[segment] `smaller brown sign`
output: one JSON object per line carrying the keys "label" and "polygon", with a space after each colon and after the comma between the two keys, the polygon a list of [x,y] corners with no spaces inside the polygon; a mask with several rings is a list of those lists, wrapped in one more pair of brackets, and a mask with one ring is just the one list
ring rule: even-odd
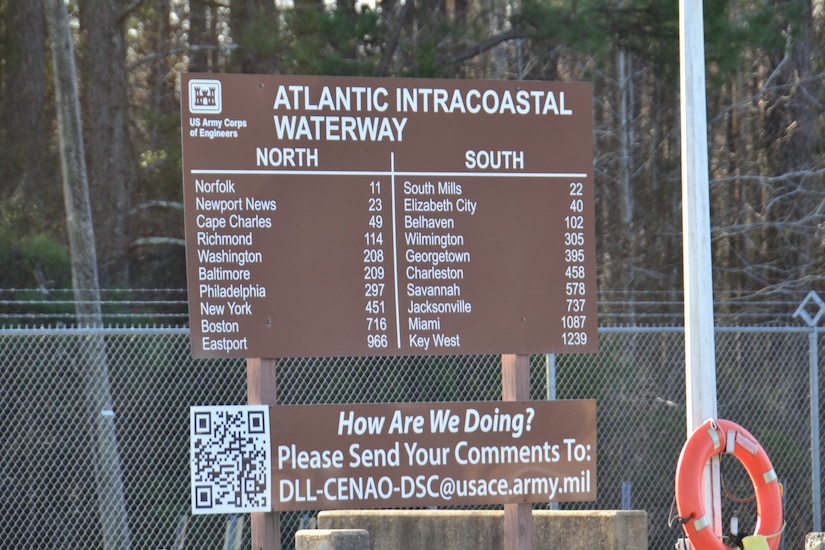
{"label": "smaller brown sign", "polygon": [[596,402],[591,400],[567,401],[424,403],[346,405],[271,406],[270,411],[273,510],[316,510],[581,501],[596,500]]}

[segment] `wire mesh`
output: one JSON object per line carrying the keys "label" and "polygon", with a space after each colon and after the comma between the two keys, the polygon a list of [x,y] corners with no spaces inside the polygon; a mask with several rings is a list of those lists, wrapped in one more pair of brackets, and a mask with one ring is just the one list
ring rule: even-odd
{"label": "wire mesh", "polygon": [[[0,333],[0,548],[104,549],[104,526],[113,514],[124,513],[132,548],[155,550],[232,548],[233,531],[242,533],[242,548],[250,548],[248,516],[191,516],[189,497],[189,407],[195,405],[226,405],[246,403],[246,371],[243,359],[192,360],[187,329],[6,329]],[[559,399],[596,399],[598,408],[597,501],[559,505],[561,509],[643,509],[649,513],[649,548],[673,548],[681,532],[671,526],[675,465],[685,438],[684,333],[678,328],[613,328],[600,328],[600,350],[597,354],[531,357],[531,398],[545,400],[551,387]],[[800,548],[813,523],[809,354],[807,329],[770,327],[716,329],[718,414],[747,427],[765,447],[785,488],[786,548]],[[498,400],[502,394],[499,356],[450,356],[434,357],[286,359],[278,361],[277,390],[281,404]],[[99,390],[99,375],[90,375],[87,339],[104,340],[122,497],[126,510],[119,509],[110,492],[99,489],[100,419],[99,402],[89,397]],[[722,465],[730,497],[723,501],[724,516],[738,515],[742,532],[753,530],[755,503],[741,501],[751,491],[733,459]],[[296,530],[314,525],[314,513],[282,513],[281,522],[283,547],[291,548]]]}

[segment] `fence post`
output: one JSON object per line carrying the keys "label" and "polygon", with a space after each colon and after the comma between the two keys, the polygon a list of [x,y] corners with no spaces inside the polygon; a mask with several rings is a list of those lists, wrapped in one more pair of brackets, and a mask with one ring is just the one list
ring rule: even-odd
{"label": "fence post", "polygon": [[811,434],[812,444],[811,449],[813,504],[813,516],[814,532],[822,532],[821,511],[820,456],[820,442],[818,386],[818,333],[814,325],[809,335],[810,369],[810,398],[811,420]]}
{"label": "fence post", "polygon": [[[809,342],[810,411],[811,431],[811,461],[812,479],[813,521],[813,532],[822,532],[822,518],[820,475],[819,398],[818,377],[818,338],[817,323],[825,312],[825,304],[815,291],[810,291],[792,316],[795,318],[800,317],[809,325],[810,331],[808,336]],[[813,317],[808,313],[807,309],[811,304],[818,308]]]}
{"label": "fence post", "polygon": [[[546,354],[545,359],[546,396],[546,400],[557,400],[556,381],[556,354]],[[559,502],[551,502],[549,509],[552,510],[559,510]]]}
{"label": "fence post", "polygon": [[632,510],[632,481],[622,481],[621,486],[621,510]]}

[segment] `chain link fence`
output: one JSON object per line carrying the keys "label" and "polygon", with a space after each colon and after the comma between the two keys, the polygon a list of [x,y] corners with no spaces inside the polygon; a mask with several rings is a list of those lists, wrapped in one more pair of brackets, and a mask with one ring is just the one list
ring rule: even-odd
{"label": "chain link fence", "polygon": [[[190,516],[189,477],[189,406],[246,403],[246,372],[244,360],[192,360],[187,329],[0,329],[0,548],[103,549],[105,527],[114,514],[125,514],[132,548],[148,550],[250,548],[249,521],[245,516]],[[531,360],[532,399],[596,399],[598,408],[597,501],[558,505],[562,509],[643,509],[649,513],[649,548],[672,549],[681,533],[677,526],[670,527],[676,462],[685,439],[684,336],[681,328],[617,328],[600,328],[600,352],[587,355],[533,356]],[[719,416],[744,425],[764,445],[785,488],[786,519],[785,548],[802,548],[805,534],[813,529],[817,497],[812,487],[812,420],[810,412],[809,328],[725,328],[716,329]],[[494,356],[291,359],[278,361],[278,397],[283,404],[500,400],[500,357]],[[757,515],[750,482],[738,461],[723,458],[723,516],[738,515],[742,532],[751,532]],[[94,467],[99,455],[99,423],[102,413],[115,423],[123,508],[99,490]],[[91,376],[88,340],[104,339],[112,412],[98,410],[99,376]],[[284,512],[281,517],[283,547],[291,547],[295,530],[313,525],[313,514]]]}

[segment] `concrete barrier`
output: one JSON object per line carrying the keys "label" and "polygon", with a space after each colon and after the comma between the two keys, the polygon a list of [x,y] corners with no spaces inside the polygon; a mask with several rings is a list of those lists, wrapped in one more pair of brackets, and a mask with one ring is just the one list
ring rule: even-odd
{"label": "concrete barrier", "polygon": [[[326,529],[363,529],[369,532],[371,550],[394,550],[412,548],[420,549],[437,548],[447,550],[482,550],[503,548],[504,511],[404,510],[357,510],[353,511],[325,511],[318,514],[318,527]],[[556,511],[534,510],[533,515],[533,548],[561,550],[639,550],[647,548],[647,513],[643,511]]]}
{"label": "concrete barrier", "polygon": [[295,546],[296,550],[370,550],[369,534],[366,530],[360,529],[311,529],[297,531],[295,538]]}
{"label": "concrete barrier", "polygon": [[805,550],[825,550],[825,533],[813,532],[815,533],[807,533],[805,540]]}

